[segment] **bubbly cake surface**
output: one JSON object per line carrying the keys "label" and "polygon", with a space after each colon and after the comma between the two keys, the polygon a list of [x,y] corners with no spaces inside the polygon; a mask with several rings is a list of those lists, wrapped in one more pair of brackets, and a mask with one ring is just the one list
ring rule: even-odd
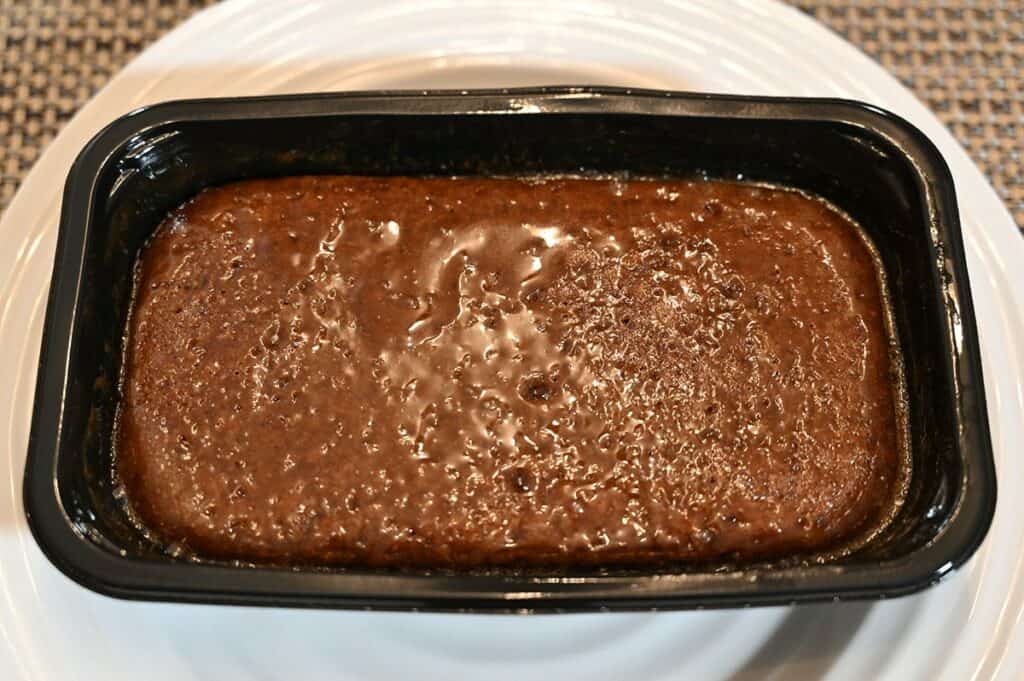
{"label": "bubbly cake surface", "polygon": [[156,535],[205,557],[291,564],[454,567],[631,563],[655,560],[752,559],[828,549],[876,524],[893,498],[901,463],[890,351],[875,261],[853,223],[826,204],[795,192],[738,183],[670,180],[437,178],[313,176],[245,181],[207,190],[170,214],[142,255],[126,356],[116,467],[134,512]]}

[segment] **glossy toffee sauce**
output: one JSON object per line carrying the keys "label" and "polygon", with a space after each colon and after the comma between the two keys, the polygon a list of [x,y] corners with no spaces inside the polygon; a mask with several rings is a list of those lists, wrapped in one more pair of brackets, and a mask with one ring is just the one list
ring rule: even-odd
{"label": "glossy toffee sauce", "polygon": [[753,559],[827,550],[877,529],[898,501],[905,460],[896,395],[900,386],[874,254],[853,223],[825,203],[791,191],[747,184],[679,180],[433,178],[320,176],[245,181],[205,191],[169,215],[140,260],[123,380],[115,471],[140,522],[162,540],[202,557],[293,564],[456,567],[632,563],[656,560]]}

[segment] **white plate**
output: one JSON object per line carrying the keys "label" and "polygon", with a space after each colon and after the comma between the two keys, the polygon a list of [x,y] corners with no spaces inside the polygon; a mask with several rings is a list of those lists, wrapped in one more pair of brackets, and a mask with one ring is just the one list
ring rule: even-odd
{"label": "white plate", "polygon": [[[583,0],[562,3],[431,0],[294,4],[271,0],[236,0],[202,12],[146,51],[81,110],[41,158],[11,203],[0,225],[0,375],[6,388],[0,397],[0,679],[231,679],[452,678],[711,679],[1017,679],[1024,661],[1024,536],[1013,522],[1022,512],[1022,352],[1012,339],[1023,338],[1024,243],[992,189],[935,117],[883,70],[836,36],[793,9],[765,1],[672,3]],[[74,156],[90,136],[115,117],[140,105],[174,98],[367,88],[504,86],[555,83],[611,84],[764,94],[846,96],[877,103],[911,119],[937,143],[953,169],[958,188],[983,347],[991,419],[1002,494],[988,541],[964,570],[918,596],[888,602],[711,612],[536,617],[382,614],[146,604],[111,600],[74,585],[49,565],[30,537],[21,509],[21,484],[45,298],[52,260],[63,179]]]}

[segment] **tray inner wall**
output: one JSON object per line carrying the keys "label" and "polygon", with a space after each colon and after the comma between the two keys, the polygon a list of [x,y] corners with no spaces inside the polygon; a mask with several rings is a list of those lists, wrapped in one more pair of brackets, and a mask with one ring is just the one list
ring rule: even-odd
{"label": "tray inner wall", "polygon": [[[384,175],[507,175],[594,173],[744,179],[800,188],[828,199],[861,224],[879,250],[886,273],[907,384],[912,467],[910,487],[903,508],[885,532],[843,561],[868,562],[907,555],[935,537],[951,514],[960,478],[950,372],[939,337],[944,312],[923,196],[904,157],[877,135],[854,126],[828,122],[602,114],[454,115],[357,115],[186,122],[163,125],[136,137],[106,164],[97,189],[78,314],[58,469],[63,504],[81,529],[98,544],[138,559],[172,560],[145,538],[125,516],[111,486],[112,438],[124,328],[131,301],[134,258],[167,212],[205,187],[245,178],[318,173]],[[653,566],[645,572],[679,571],[682,567]]]}

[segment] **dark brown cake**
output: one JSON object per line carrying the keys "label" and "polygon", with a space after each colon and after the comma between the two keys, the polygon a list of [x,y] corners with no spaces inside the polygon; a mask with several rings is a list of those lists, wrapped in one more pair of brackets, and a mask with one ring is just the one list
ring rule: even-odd
{"label": "dark brown cake", "polygon": [[831,548],[880,523],[893,502],[902,465],[888,340],[875,263],[855,226],[824,203],[790,191],[723,182],[367,177],[336,176],[246,181],[206,191],[170,215],[142,257],[123,386],[117,467],[133,510],[161,538],[208,557],[296,564],[438,566],[605,564],[657,560],[749,559]]}

